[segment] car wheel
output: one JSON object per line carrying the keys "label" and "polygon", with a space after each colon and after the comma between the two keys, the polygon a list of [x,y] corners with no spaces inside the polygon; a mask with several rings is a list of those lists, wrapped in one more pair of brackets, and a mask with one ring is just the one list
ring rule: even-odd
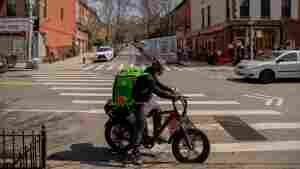
{"label": "car wheel", "polygon": [[265,84],[272,83],[275,79],[275,73],[271,70],[265,70],[261,72],[259,78],[260,82],[264,83]]}

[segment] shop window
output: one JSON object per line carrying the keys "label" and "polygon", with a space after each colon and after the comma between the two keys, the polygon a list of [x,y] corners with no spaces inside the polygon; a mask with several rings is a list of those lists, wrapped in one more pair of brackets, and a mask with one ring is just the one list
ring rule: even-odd
{"label": "shop window", "polygon": [[16,16],[16,0],[8,0],[7,3],[7,16]]}
{"label": "shop window", "polygon": [[270,16],[270,0],[261,0],[261,16],[264,18],[269,18]]}
{"label": "shop window", "polygon": [[250,11],[250,5],[249,0],[240,0],[240,17],[249,17]]}

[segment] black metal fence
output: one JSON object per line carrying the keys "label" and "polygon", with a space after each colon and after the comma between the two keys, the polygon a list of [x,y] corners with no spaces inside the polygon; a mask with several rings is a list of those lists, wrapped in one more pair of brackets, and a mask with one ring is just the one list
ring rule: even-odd
{"label": "black metal fence", "polygon": [[45,126],[42,126],[41,132],[37,133],[33,131],[29,133],[25,133],[24,131],[20,132],[16,132],[15,130],[9,131],[4,129],[0,130],[0,168],[3,169],[46,169],[46,133]]}

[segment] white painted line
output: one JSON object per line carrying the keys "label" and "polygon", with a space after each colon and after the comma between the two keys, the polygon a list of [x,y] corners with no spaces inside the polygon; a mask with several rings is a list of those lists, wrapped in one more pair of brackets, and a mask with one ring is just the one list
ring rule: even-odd
{"label": "white painted line", "polygon": [[246,97],[260,99],[267,100],[269,100],[263,97],[255,96],[249,95],[245,94],[247,95],[242,95]]}
{"label": "white painted line", "polygon": [[133,67],[134,65],[135,64],[130,64],[130,67]]}
{"label": "white painted line", "polygon": [[166,71],[171,71],[171,69],[167,66],[165,66]]}
{"label": "white painted line", "polygon": [[37,80],[37,82],[75,82],[73,81],[80,82],[113,82],[113,80],[109,80],[99,79],[95,80],[93,79],[89,80],[85,79],[79,79],[75,80],[77,79],[71,80],[73,79],[68,79],[66,80]]}
{"label": "white painted line", "polygon": [[49,85],[62,85],[77,86],[112,86],[112,84],[110,83],[53,83],[55,82],[51,83],[52,82],[48,83],[40,83],[38,84]]}
{"label": "white painted line", "polygon": [[196,94],[198,93],[194,93],[192,94],[183,94],[184,96],[191,97],[204,97],[207,95],[200,93]]}
{"label": "white painted line", "polygon": [[273,99],[271,99],[267,100],[268,101],[264,104],[267,106],[271,106],[273,102]]}
{"label": "white painted line", "polygon": [[[235,101],[188,101],[188,104],[191,105],[236,105],[240,104],[239,102]],[[170,104],[172,103],[169,101],[158,101],[158,103],[163,105]]]}
{"label": "white painted line", "polygon": [[63,73],[55,73],[51,74],[47,73],[34,73],[30,75],[37,76],[44,76],[51,75],[49,76],[54,75],[94,75],[95,73],[84,72],[80,73],[74,72],[70,73],[67,72]]}
{"label": "white painted line", "polygon": [[48,75],[50,76],[47,75],[43,76],[31,76],[36,78],[45,77],[51,78],[54,77],[98,77],[95,75]]}
{"label": "white painted line", "polygon": [[61,93],[58,95],[65,96],[97,96],[106,97],[106,96],[110,97],[113,95],[110,93]]}
{"label": "white painted line", "polygon": [[98,79],[98,77],[94,76],[96,77],[33,77],[31,78],[38,79]]}
{"label": "white painted line", "polygon": [[[214,153],[224,153],[245,152],[264,152],[285,151],[299,151],[300,149],[300,141],[264,141],[260,142],[253,142],[233,143],[227,143],[211,144],[211,152]],[[165,144],[161,144],[163,145],[158,145],[151,149],[152,152],[169,153],[171,153],[171,145]]]}
{"label": "white painted line", "polygon": [[284,100],[282,99],[284,98],[277,98],[278,102],[277,100],[276,106],[281,106],[282,105]]}
{"label": "white painted line", "polygon": [[105,65],[101,65],[97,66],[98,67],[94,70],[98,71],[96,70],[102,70],[103,69]]}
{"label": "white painted line", "polygon": [[112,70],[114,66],[113,64],[106,69],[108,70]]}
{"label": "white painted line", "polygon": [[72,100],[72,103],[77,104],[106,104],[106,101],[104,100]]}
{"label": "white painted line", "polygon": [[105,111],[101,109],[97,109],[83,110],[72,110],[56,109],[3,109],[5,110],[0,110],[0,112],[29,112],[44,113],[48,113],[46,112],[53,113],[84,113],[101,114],[105,114]]}
{"label": "white painted line", "polygon": [[[189,105],[236,105],[241,103],[234,101],[188,101]],[[82,104],[101,104],[106,103],[102,100],[74,100],[73,103]],[[172,104],[171,101],[157,101],[158,104],[163,105],[170,105]]]}
{"label": "white painted line", "polygon": [[92,69],[97,65],[91,65],[89,66],[88,66],[82,69],[83,70],[88,70]]}
{"label": "white painted line", "polygon": [[189,116],[190,115],[197,116],[224,116],[241,115],[281,115],[281,113],[277,111],[269,110],[190,110],[192,111],[188,111]]}
{"label": "white painted line", "polygon": [[124,64],[121,64],[118,69],[118,70],[122,70],[124,66]]}
{"label": "white painted line", "polygon": [[92,87],[88,88],[80,87],[53,87],[49,89],[54,90],[107,90],[111,91],[113,89],[111,88],[105,88],[97,87],[99,88],[95,87],[94,88]]}
{"label": "white painted line", "polygon": [[273,98],[273,96],[269,96],[257,93],[254,93],[255,95],[269,98]]}
{"label": "white painted line", "polygon": [[216,144],[212,144],[212,152],[222,153],[239,152],[255,152],[274,151],[287,151],[294,150],[292,151],[300,150],[300,141],[277,141],[272,142],[267,141],[263,142],[255,142],[235,143],[230,143]]}
{"label": "white painted line", "polygon": [[256,123],[254,124],[250,124],[251,127],[257,130],[264,130],[281,129],[299,129],[300,127],[300,123]]}

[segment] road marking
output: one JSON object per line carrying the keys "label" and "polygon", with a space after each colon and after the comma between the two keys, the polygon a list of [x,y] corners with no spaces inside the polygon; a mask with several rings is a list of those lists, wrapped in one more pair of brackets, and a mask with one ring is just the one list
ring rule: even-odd
{"label": "road marking", "polygon": [[177,67],[173,67],[173,69],[175,69],[177,71],[182,71],[182,69]]}
{"label": "road marking", "polygon": [[59,83],[52,82],[48,83],[38,83],[36,84],[51,85],[68,85],[73,86],[71,85],[78,86],[112,86],[112,84],[110,83]]}
{"label": "road marking", "polygon": [[92,80],[94,79],[89,80],[85,79],[79,79],[75,80],[77,79],[71,80],[73,79],[69,79],[67,80],[35,80],[38,82],[75,82],[73,81],[80,82],[113,82],[113,80],[108,80],[108,79],[106,80],[102,79]]}
{"label": "road marking", "polygon": [[56,109],[2,109],[4,110],[0,110],[0,112],[28,112],[45,113],[49,112],[52,113],[84,113],[101,114],[105,114],[104,110],[102,109],[97,109],[81,110],[72,110]]}
{"label": "road marking", "polygon": [[124,66],[124,64],[121,64],[118,69],[118,70],[122,70]]}
{"label": "road marking", "polygon": [[108,70],[112,70],[114,66],[113,64],[106,69]]}
{"label": "road marking", "polygon": [[101,65],[97,66],[98,67],[94,70],[98,71],[96,70],[102,70],[103,69],[105,65]]}
{"label": "road marking", "polygon": [[[240,116],[245,115],[281,115],[281,113],[276,111],[268,110],[226,110],[222,111],[216,110],[194,110],[192,111],[188,111],[190,116],[217,116],[236,115]],[[64,112],[72,112],[98,114],[105,114],[104,110],[102,109],[98,109],[78,110],[73,110],[53,109],[2,109],[0,112],[59,112],[57,113]],[[259,130],[274,129],[279,128],[277,124],[276,125],[269,123],[268,126],[265,122],[265,124],[261,123],[255,123],[250,126]],[[299,123],[294,124],[292,123],[283,123],[283,128],[286,129],[298,128]],[[209,124],[210,128],[221,128],[223,127],[218,127],[219,124]],[[203,128],[201,126],[204,124],[199,124],[199,128]],[[104,104],[108,101],[102,101],[103,105]],[[75,103],[78,101],[74,100],[71,102]]]}
{"label": "road marking", "polygon": [[[253,123],[248,125],[255,130],[276,130],[293,129],[299,129],[300,127],[300,123]],[[225,130],[219,123],[203,124],[199,124],[195,123],[196,128],[203,130],[220,130],[224,131]],[[153,128],[153,124],[152,123],[148,123],[148,128],[151,129]]]}
{"label": "road marking", "polygon": [[50,75],[94,75],[94,73],[84,72],[80,73],[74,72],[70,73],[64,72],[66,73],[56,73],[52,74],[46,73],[34,73],[30,75],[36,76],[41,75],[41,76]]}
{"label": "road marking", "polygon": [[279,129],[299,129],[300,127],[300,123],[254,123],[256,124],[251,124],[250,126],[255,129],[258,130],[262,130]]}
{"label": "road marking", "polygon": [[98,79],[98,77],[94,76],[96,77],[53,77],[55,78],[51,77],[33,77],[31,78],[38,79]]}
{"label": "road marking", "polygon": [[270,106],[275,102],[276,107],[277,106],[281,106],[282,105],[284,100],[282,99],[284,98],[279,97],[275,97],[263,95],[264,94],[254,93],[254,95],[247,95],[249,94],[242,95],[246,97],[260,99],[265,100],[265,104],[266,106]]}
{"label": "road marking", "polygon": [[88,70],[92,69],[98,65],[89,65],[91,66],[84,67],[83,70]]}
{"label": "road marking", "polygon": [[[188,101],[189,105],[237,105],[241,103],[234,101]],[[105,104],[106,101],[100,100],[74,100],[71,102],[78,104]],[[163,105],[169,105],[172,103],[169,101],[157,101],[158,104]]]}
{"label": "road marking", "polygon": [[88,78],[93,77],[98,77],[95,75],[44,75],[40,76],[41,75],[37,76],[31,76],[35,78],[46,77],[50,78],[51,77],[90,77]]}
{"label": "road marking", "polygon": [[113,89],[111,88],[103,88],[99,87],[99,88],[96,87],[92,88],[94,87],[89,88],[79,87],[53,87],[49,89],[54,90],[107,90],[111,91]]}
{"label": "road marking", "polygon": [[99,96],[106,97],[106,96],[110,97],[113,95],[110,93],[61,93],[58,95],[65,96]]}
{"label": "road marking", "polygon": [[224,116],[241,115],[281,115],[281,113],[277,111],[269,110],[190,110],[192,111],[188,111],[189,116],[190,115],[201,116]]}
{"label": "road marking", "polygon": [[[244,152],[264,152],[271,151],[269,152],[278,151],[296,151],[300,150],[300,141],[263,141],[259,142],[253,142],[233,143],[227,143],[211,144],[211,152],[214,153],[225,153]],[[171,145],[165,144],[163,145],[158,145],[154,147],[151,151],[154,152],[167,153],[171,153]]]}
{"label": "road marking", "polygon": [[171,69],[167,66],[165,66],[166,71],[171,71]]}

